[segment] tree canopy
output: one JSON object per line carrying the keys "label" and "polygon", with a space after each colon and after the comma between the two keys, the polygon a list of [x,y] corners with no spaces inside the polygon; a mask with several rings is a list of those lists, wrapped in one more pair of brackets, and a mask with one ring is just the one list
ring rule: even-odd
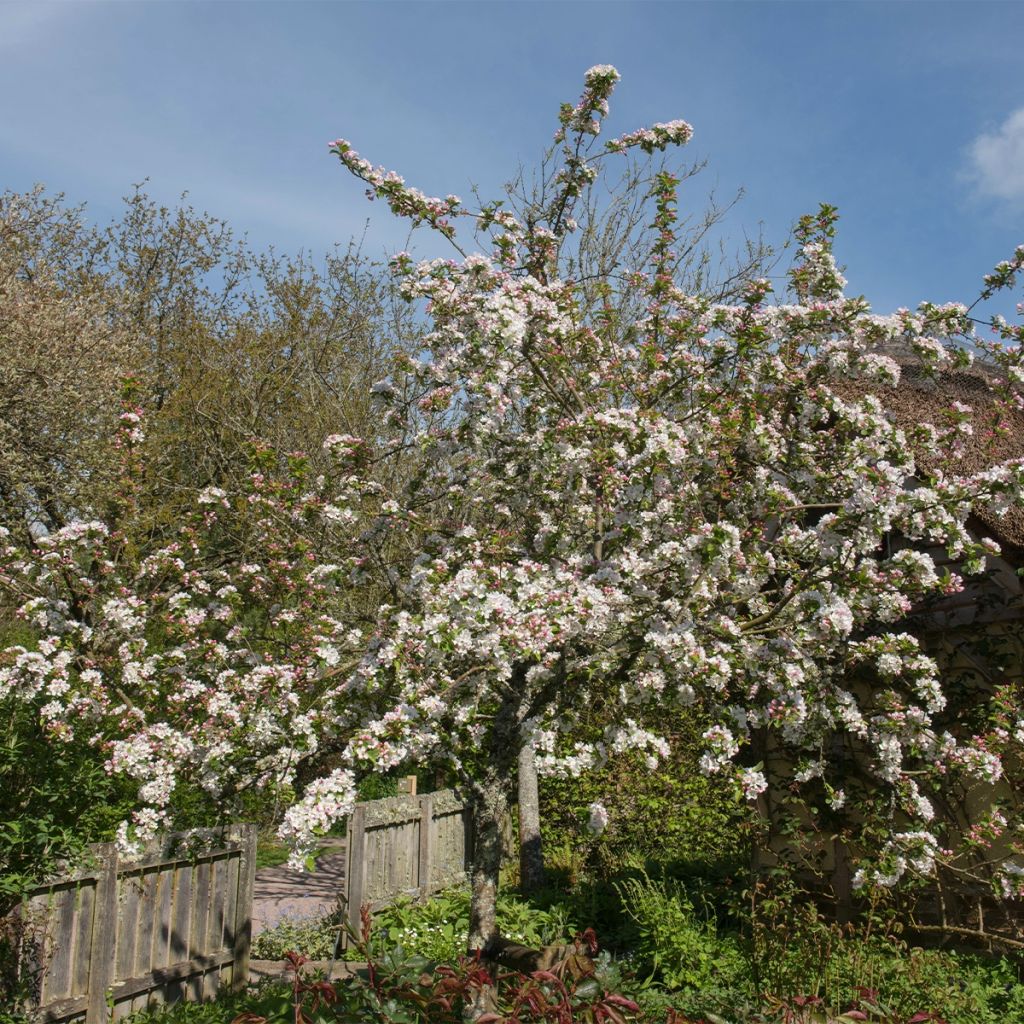
{"label": "tree canopy", "polygon": [[[775,302],[767,279],[749,280],[735,303],[685,292],[675,279],[676,179],[666,170],[655,175],[648,198],[655,238],[646,267],[627,268],[636,313],[625,326],[614,309],[586,299],[584,283],[559,274],[559,257],[604,163],[687,143],[693,130],[680,120],[596,143],[619,73],[600,65],[587,72],[583,95],[560,112],[553,194],[525,223],[495,202],[470,213],[456,196],[429,197],[366,161],[343,139],[331,144],[340,161],[395,212],[457,244],[456,218],[467,217],[493,250],[419,261],[402,252],[391,263],[404,297],[424,310],[426,330],[375,385],[373,430],[327,436],[321,472],[297,456],[282,475],[251,464],[245,478],[205,488],[181,534],[139,560],[127,559],[117,525],[74,522],[28,545],[5,538],[3,583],[30,598],[20,613],[40,631],[38,645],[7,650],[0,690],[37,701],[55,736],[83,731],[110,753],[110,767],[138,779],[144,804],[121,836],[127,844],[159,827],[177,776],[192,772],[213,790],[293,780],[303,762],[317,769],[281,827],[300,857],[354,802],[356,772],[432,761],[445,766],[470,797],[477,826],[470,945],[482,948],[494,938],[501,827],[521,746],[532,744],[542,771],[572,775],[599,765],[612,751],[639,750],[654,761],[665,753],[665,738],[641,723],[640,709],[701,707],[713,722],[703,736],[703,771],[730,775],[748,800],[768,785],[752,741],[766,732],[794,753],[793,789],[814,806],[841,806],[844,780],[829,756],[836,734],[862,746],[889,812],[884,839],[863,851],[857,884],[892,885],[907,872],[929,872],[943,852],[928,794],[955,775],[995,781],[1024,738],[1021,720],[1002,735],[956,736],[934,725],[945,700],[935,664],[899,623],[915,601],[961,588],[962,578],[938,567],[927,549],[941,548],[973,573],[997,547],[967,530],[972,505],[1017,502],[1024,486],[1021,461],[963,473],[953,443],[962,426],[900,428],[871,392],[872,382],[898,382],[900,365],[888,352],[899,345],[930,370],[968,361],[979,347],[967,305],[949,304],[875,315],[863,298],[849,297],[832,251],[836,213],[828,206],[801,221],[788,301]],[[1019,404],[1022,329],[1000,322],[985,355],[1000,367],[993,400]],[[216,532],[236,507],[252,508],[261,560],[225,559]],[[597,695],[618,709],[603,738],[586,744],[573,734],[577,713]],[[1011,286],[1024,264],[1024,246],[986,281],[986,289]],[[145,410],[122,413],[121,451],[132,453]],[[1011,858],[1002,875],[1014,887],[1024,865]]]}

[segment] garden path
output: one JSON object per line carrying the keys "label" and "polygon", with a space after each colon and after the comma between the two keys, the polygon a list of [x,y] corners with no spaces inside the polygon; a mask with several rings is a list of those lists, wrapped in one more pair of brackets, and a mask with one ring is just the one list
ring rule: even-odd
{"label": "garden path", "polygon": [[346,853],[342,850],[327,852],[316,861],[317,867],[315,872],[296,871],[283,866],[259,868],[255,874],[252,926],[252,937],[286,919],[297,920],[320,917],[333,910],[339,897],[344,891]]}

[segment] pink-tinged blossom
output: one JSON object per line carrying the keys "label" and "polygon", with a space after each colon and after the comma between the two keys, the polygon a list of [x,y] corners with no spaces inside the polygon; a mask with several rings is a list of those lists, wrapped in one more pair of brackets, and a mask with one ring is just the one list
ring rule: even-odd
{"label": "pink-tinged blossom", "polygon": [[623,152],[630,148],[636,147],[649,154],[666,149],[670,145],[681,146],[689,142],[693,134],[693,126],[682,120],[674,120],[666,123],[657,123],[648,128],[643,128],[620,136],[608,143],[607,147],[610,152]]}
{"label": "pink-tinged blossom", "polygon": [[588,814],[587,827],[592,835],[597,836],[604,832],[608,825],[610,818],[608,811],[600,802],[593,802],[588,805]]}
{"label": "pink-tinged blossom", "polygon": [[[140,804],[121,836],[124,845],[142,842],[165,817],[177,779],[190,776],[221,800],[252,787],[283,788],[311,778],[280,829],[300,860],[323,832],[352,809],[358,774],[426,763],[444,767],[482,808],[480,765],[499,763],[512,780],[518,743],[532,743],[538,770],[572,778],[630,750],[654,763],[668,751],[664,738],[644,725],[697,707],[711,720],[702,738],[701,770],[728,778],[750,799],[769,784],[765,770],[740,766],[761,729],[801,766],[783,781],[797,799],[836,811],[846,799],[830,752],[838,735],[863,748],[872,782],[913,824],[892,828],[858,878],[882,886],[930,869],[939,857],[930,794],[950,779],[992,784],[1003,773],[1002,750],[1021,727],[1008,721],[1004,736],[952,736],[936,726],[944,700],[936,666],[895,623],[920,603],[961,590],[962,575],[939,573],[925,549],[941,549],[977,573],[991,551],[967,529],[973,507],[1010,508],[1024,494],[1024,462],[965,472],[944,428],[896,425],[873,389],[899,380],[898,342],[930,370],[966,364],[974,337],[965,307],[926,305],[881,317],[844,292],[826,211],[801,223],[791,302],[772,303],[767,282],[752,282],[738,303],[716,303],[683,294],[672,277],[675,185],[662,178],[654,198],[659,236],[652,265],[627,270],[638,312],[628,330],[611,330],[576,283],[561,277],[563,239],[607,153],[586,157],[619,74],[601,64],[587,72],[580,101],[561,108],[554,205],[530,225],[492,204],[472,216],[494,245],[491,255],[392,261],[402,295],[422,310],[424,331],[416,358],[400,359],[371,396],[381,416],[372,440],[328,434],[324,473],[293,480],[262,466],[230,497],[207,490],[174,539],[134,564],[119,537],[100,522],[75,523],[24,546],[0,536],[0,576],[38,642],[2,652],[0,694],[34,703],[55,743],[78,736],[107,751],[111,770],[136,780]],[[461,200],[426,196],[338,140],[331,147],[344,166],[398,214],[452,239]],[[256,523],[258,556],[226,562],[213,519],[241,511]],[[612,146],[658,149],[690,138],[684,121],[622,135]],[[614,708],[611,728],[597,738],[580,728],[594,702]],[[987,285],[994,289],[1021,269],[1008,262]],[[394,453],[415,451],[414,470]],[[1018,399],[1014,374],[1001,384]],[[893,536],[912,546],[892,553]]]}
{"label": "pink-tinged blossom", "polygon": [[739,777],[740,784],[744,798],[748,800],[755,799],[768,788],[768,781],[760,770],[748,768],[741,771]]}
{"label": "pink-tinged blossom", "polygon": [[301,869],[314,846],[316,837],[325,834],[334,824],[350,814],[355,802],[355,780],[351,770],[337,769],[326,777],[315,781],[308,787],[302,800],[287,811],[278,833],[283,840],[291,845],[293,851],[289,861],[290,866]]}

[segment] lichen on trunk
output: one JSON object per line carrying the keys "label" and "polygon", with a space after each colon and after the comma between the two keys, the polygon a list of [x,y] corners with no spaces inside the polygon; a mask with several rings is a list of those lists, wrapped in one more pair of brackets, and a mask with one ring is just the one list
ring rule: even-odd
{"label": "lichen on trunk", "polygon": [[520,887],[524,893],[535,892],[543,887],[545,879],[540,819],[538,778],[533,747],[528,736],[523,736],[518,758],[518,802]]}
{"label": "lichen on trunk", "polygon": [[468,946],[469,952],[484,951],[498,937],[497,918],[497,899],[502,850],[502,819],[509,806],[502,779],[492,776],[475,786],[471,801],[474,835],[471,874],[471,900]]}

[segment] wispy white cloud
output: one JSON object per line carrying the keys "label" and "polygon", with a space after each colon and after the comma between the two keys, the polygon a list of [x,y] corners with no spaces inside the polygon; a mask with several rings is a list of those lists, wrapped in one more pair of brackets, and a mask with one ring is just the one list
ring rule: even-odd
{"label": "wispy white cloud", "polygon": [[981,133],[970,145],[969,152],[972,179],[980,192],[986,195],[1006,200],[1024,200],[1024,106],[1011,113],[995,131]]}

